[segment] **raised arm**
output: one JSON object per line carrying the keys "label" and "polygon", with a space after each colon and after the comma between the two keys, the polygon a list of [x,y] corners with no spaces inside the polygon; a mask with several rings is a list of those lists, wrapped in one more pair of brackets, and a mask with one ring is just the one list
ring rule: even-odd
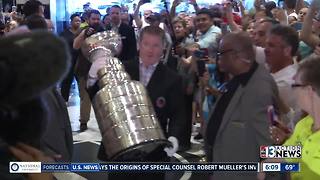
{"label": "raised arm", "polygon": [[182,2],[179,0],[175,0],[172,2],[172,6],[170,10],[170,17],[173,19],[175,17],[176,13],[176,7]]}
{"label": "raised arm", "polygon": [[241,31],[241,30],[235,22],[233,16],[232,10],[232,6],[231,3],[228,3],[226,7],[224,7],[224,9],[228,23],[230,28],[232,32],[237,32]]}
{"label": "raised arm", "polygon": [[246,12],[246,10],[242,2],[243,1],[239,1],[239,5],[241,16],[243,17],[248,15]]}
{"label": "raised arm", "polygon": [[197,0],[190,0],[190,2],[189,0],[190,4],[192,4],[196,12],[198,12],[200,9],[196,1]]}
{"label": "raised arm", "polygon": [[140,7],[143,3],[143,0],[140,0],[134,12],[133,17],[136,24],[139,29],[142,27],[142,21],[139,15]]}
{"label": "raised arm", "polygon": [[319,37],[312,33],[312,28],[311,28],[313,24],[313,19],[315,15],[315,14],[320,8],[320,4],[319,0],[313,0],[310,7],[309,6],[308,11],[306,16],[304,19],[302,30],[300,34],[300,39],[303,41],[308,45],[313,48],[320,44],[320,40]]}
{"label": "raised arm", "polygon": [[77,50],[80,49],[86,37],[85,34],[85,30],[81,30],[83,31],[74,39],[73,46],[73,48]]}

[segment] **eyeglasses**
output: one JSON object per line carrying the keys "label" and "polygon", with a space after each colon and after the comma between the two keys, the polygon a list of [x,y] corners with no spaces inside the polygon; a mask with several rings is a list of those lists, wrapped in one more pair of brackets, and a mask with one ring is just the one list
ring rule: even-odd
{"label": "eyeglasses", "polygon": [[229,49],[222,51],[218,51],[216,54],[216,59],[218,60],[222,55],[227,53],[230,52],[234,51],[234,49]]}
{"label": "eyeglasses", "polygon": [[292,88],[305,87],[309,85],[305,84],[292,84],[291,86]]}

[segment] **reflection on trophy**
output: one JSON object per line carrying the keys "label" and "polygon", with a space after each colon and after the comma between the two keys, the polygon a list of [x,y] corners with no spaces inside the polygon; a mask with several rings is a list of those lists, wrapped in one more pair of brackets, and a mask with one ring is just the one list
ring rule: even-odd
{"label": "reflection on trophy", "polygon": [[121,62],[115,57],[121,46],[121,37],[116,33],[112,31],[104,31],[106,32],[97,33],[86,39],[86,43],[93,44],[94,48],[89,51],[89,59],[92,63],[98,58],[105,57],[107,64],[104,68],[100,69],[98,73],[98,83],[99,89],[92,102],[96,117],[102,137],[102,141],[105,147],[105,152],[109,159],[114,160],[133,160],[142,159],[157,148],[168,145],[168,140],[166,139],[158,121],[151,102],[148,97],[146,89],[140,82],[131,80],[129,75],[125,71]]}

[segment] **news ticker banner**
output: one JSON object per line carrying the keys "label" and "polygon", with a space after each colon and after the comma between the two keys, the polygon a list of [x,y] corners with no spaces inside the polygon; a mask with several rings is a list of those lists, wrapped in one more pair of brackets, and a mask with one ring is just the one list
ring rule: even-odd
{"label": "news ticker banner", "polygon": [[215,171],[246,172],[257,172],[262,171],[269,172],[267,171],[280,172],[296,172],[300,171],[300,167],[298,163],[192,163],[188,164],[174,163],[112,163],[54,163],[29,162],[10,162],[9,165],[10,173],[37,173],[52,172],[56,173],[63,172],[124,172],[122,171],[131,172],[148,172],[171,171],[186,171],[209,172]]}

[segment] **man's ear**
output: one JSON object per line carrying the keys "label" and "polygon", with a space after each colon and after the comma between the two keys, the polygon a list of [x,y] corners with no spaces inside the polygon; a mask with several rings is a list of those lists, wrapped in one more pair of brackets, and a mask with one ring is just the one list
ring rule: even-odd
{"label": "man's ear", "polygon": [[288,46],[289,47],[285,47],[284,50],[284,55],[288,57],[293,55],[291,55],[292,47]]}

